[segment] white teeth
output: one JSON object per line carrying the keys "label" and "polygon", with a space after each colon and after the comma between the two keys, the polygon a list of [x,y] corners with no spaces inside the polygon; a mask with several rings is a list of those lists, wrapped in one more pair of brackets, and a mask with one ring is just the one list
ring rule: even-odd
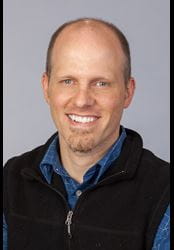
{"label": "white teeth", "polygon": [[83,117],[75,115],[68,115],[70,119],[77,122],[86,123],[92,122],[98,118],[94,117]]}

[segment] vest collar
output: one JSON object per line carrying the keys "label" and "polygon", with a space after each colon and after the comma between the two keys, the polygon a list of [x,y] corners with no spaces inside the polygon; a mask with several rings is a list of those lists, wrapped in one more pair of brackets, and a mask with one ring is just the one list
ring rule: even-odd
{"label": "vest collar", "polygon": [[[138,169],[139,162],[141,158],[143,142],[141,136],[136,132],[132,130],[128,129],[126,129],[127,136],[124,142],[122,147],[122,151],[120,155],[111,165],[111,166],[101,178],[97,185],[107,184],[109,184],[116,181],[124,180],[133,178],[133,177],[136,172],[137,167]],[[21,172],[22,176],[31,181],[32,180],[38,180],[45,181],[39,168],[40,167],[38,167],[42,159],[50,144],[57,134],[56,132],[38,151],[38,156],[34,158],[38,160],[33,161],[33,162],[32,166],[26,166]]]}

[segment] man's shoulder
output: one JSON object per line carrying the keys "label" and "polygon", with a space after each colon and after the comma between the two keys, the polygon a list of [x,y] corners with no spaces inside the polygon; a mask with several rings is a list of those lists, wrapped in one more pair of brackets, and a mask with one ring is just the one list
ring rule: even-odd
{"label": "man's shoulder", "polygon": [[153,184],[153,188],[155,188],[155,184],[157,186],[161,185],[165,188],[164,189],[169,187],[170,173],[170,164],[166,161],[162,159],[157,156],[151,151],[147,149],[143,148],[142,152],[142,156],[140,161],[139,174],[142,176],[144,180],[148,180],[152,182]]}
{"label": "man's shoulder", "polygon": [[9,159],[6,163],[4,167],[4,170],[7,171],[15,167],[16,171],[19,167],[20,169],[27,166],[33,167],[39,164],[44,156],[50,144],[55,137],[56,137],[57,133],[54,133],[46,142],[45,144],[40,145],[33,149],[22,154],[21,155],[15,156]]}
{"label": "man's shoulder", "polygon": [[155,167],[157,166],[159,169],[159,167],[164,168],[169,168],[170,165],[169,162],[166,161],[161,158],[153,153],[151,150],[144,148],[143,149],[142,158],[142,162],[148,166]]}
{"label": "man's shoulder", "polygon": [[143,140],[140,134],[133,130],[127,129],[126,128],[127,137],[127,141],[126,145],[129,156],[131,160],[138,168],[138,172],[142,174],[144,177],[157,179],[158,177],[161,178],[165,178],[166,180],[169,178],[170,166],[169,162],[166,161],[162,159],[155,154],[150,150],[146,148],[143,147]]}
{"label": "man's shoulder", "polygon": [[137,148],[138,148],[142,149],[142,153],[141,151],[138,152],[142,155],[141,156],[142,161],[151,165],[159,165],[164,167],[165,166],[169,166],[169,162],[166,161],[156,155],[150,150],[146,148],[143,147],[143,140],[141,136],[138,132],[131,129],[126,128],[127,137],[130,142],[129,143],[129,147],[130,145],[132,146],[134,142],[135,147],[134,145],[135,150]]}

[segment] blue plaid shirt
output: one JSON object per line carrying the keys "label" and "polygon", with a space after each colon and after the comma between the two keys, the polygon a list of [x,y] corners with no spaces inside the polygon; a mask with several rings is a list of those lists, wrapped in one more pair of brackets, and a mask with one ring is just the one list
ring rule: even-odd
{"label": "blue plaid shirt", "polygon": [[76,180],[72,179],[67,172],[61,165],[59,157],[57,153],[57,149],[58,137],[55,138],[51,144],[42,161],[40,165],[40,169],[43,175],[46,179],[48,183],[51,183],[51,180],[53,171],[61,176],[65,185],[68,197],[68,202],[71,209],[73,209],[77,201],[79,194],[85,190],[86,189],[94,185],[98,182],[100,178],[109,167],[114,160],[119,156],[123,142],[126,136],[126,132],[124,128],[122,132],[122,133],[117,141],[100,161],[95,165],[89,169],[86,173],[83,178],[83,183],[79,184]]}
{"label": "blue plaid shirt", "polygon": [[[123,126],[122,128],[122,132],[120,136],[110,149],[101,160],[87,171],[83,178],[83,183],[79,184],[78,182],[71,178],[67,172],[63,167],[60,162],[59,156],[57,150],[58,137],[55,137],[48,149],[39,167],[43,175],[48,183],[52,183],[51,182],[53,171],[57,174],[61,176],[63,181],[64,182],[68,197],[68,202],[71,209],[73,209],[77,201],[80,194],[85,190],[90,187],[94,185],[98,182],[100,178],[110,166],[113,161],[117,159],[120,154],[123,143],[126,137],[126,132]],[[169,206],[160,224],[155,238],[154,243],[152,250],[170,250],[169,241],[169,223],[170,219],[169,210]],[[3,250],[7,250],[7,236],[8,230],[7,225],[4,217],[4,225],[3,230],[4,228]]]}

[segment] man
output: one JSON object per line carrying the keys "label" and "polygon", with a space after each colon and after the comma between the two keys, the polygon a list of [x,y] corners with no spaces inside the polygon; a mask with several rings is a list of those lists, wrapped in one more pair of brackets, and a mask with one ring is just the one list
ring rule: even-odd
{"label": "man", "polygon": [[135,81],[131,74],[129,45],[125,37],[119,29],[113,25],[101,20],[89,18],[84,18],[67,23],[60,27],[52,36],[47,53],[46,71],[42,78],[42,85],[45,98],[50,108],[52,117],[58,132],[53,135],[45,144],[29,152],[11,159],[7,162],[4,171],[4,211],[5,225],[4,248],[20,250],[24,249],[33,250],[37,249],[48,250],[60,249],[85,250],[110,250],[121,249],[125,250],[156,249],[169,249],[169,232],[168,228],[169,206],[168,176],[169,168],[168,163],[158,158],[151,151],[142,148],[142,140],[139,134],[120,125],[123,110],[129,106],[133,98],[135,87]]}

